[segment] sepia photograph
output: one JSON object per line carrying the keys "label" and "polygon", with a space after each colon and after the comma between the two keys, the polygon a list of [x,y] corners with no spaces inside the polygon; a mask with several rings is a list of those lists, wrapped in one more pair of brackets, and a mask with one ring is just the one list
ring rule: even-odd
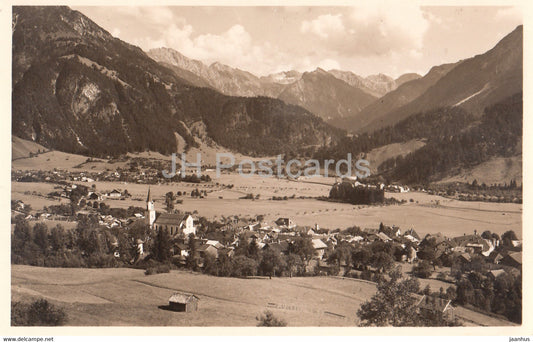
{"label": "sepia photograph", "polygon": [[10,6],[11,24],[11,100],[10,193],[9,286],[11,327],[337,327],[365,329],[373,327],[517,328],[523,326],[523,157],[523,9],[518,6],[440,6],[401,1],[332,6],[176,6]]}

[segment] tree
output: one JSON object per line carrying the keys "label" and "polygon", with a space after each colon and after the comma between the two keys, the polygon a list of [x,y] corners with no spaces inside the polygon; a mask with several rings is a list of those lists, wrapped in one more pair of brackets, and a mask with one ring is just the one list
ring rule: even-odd
{"label": "tree", "polygon": [[488,239],[489,241],[492,237],[492,232],[491,234],[490,230],[488,230],[484,231],[481,235],[481,237],[484,239]]}
{"label": "tree", "polygon": [[243,255],[238,255],[233,260],[233,269],[232,276],[239,277],[253,276],[257,275],[258,265],[257,261],[251,258],[249,258]]}
{"label": "tree", "polygon": [[501,237],[504,246],[512,247],[512,240],[518,240],[518,239],[515,232],[512,230],[508,230],[510,231],[506,231]]}
{"label": "tree", "polygon": [[294,240],[294,241],[290,246],[290,252],[296,254],[300,255],[300,256],[304,261],[308,261],[314,256],[316,252],[312,243],[311,239],[306,237],[299,237]]}
{"label": "tree", "polygon": [[257,317],[256,318],[257,321],[259,321],[257,325],[259,327],[283,327],[287,326],[287,323],[282,319],[275,317],[273,313],[269,310],[265,310],[264,313]]}
{"label": "tree", "polygon": [[174,208],[174,205],[175,197],[173,192],[167,192],[165,196],[165,200],[167,211],[171,212]]}
{"label": "tree", "polygon": [[359,269],[366,268],[367,264],[368,266],[372,257],[372,253],[368,248],[364,247],[352,253],[352,261],[355,266]]}
{"label": "tree", "polygon": [[418,292],[419,284],[417,280],[413,278],[402,280],[401,270],[397,269],[389,273],[390,280],[383,279],[378,283],[377,292],[370,300],[362,304],[357,314],[361,320],[361,326],[417,326],[419,321],[415,311],[416,299],[410,294]]}
{"label": "tree", "polygon": [[52,228],[50,234],[50,245],[53,251],[59,253],[63,252],[64,249],[66,249],[66,244],[67,240],[64,228],[60,225],[59,224],[55,226],[57,227]]}
{"label": "tree", "polygon": [[296,254],[288,253],[290,254],[285,257],[286,270],[289,275],[289,277],[292,277],[293,273],[299,274],[304,267],[304,264],[300,256]]}
{"label": "tree", "polygon": [[130,225],[128,229],[128,233],[130,237],[134,240],[141,239],[139,240],[146,241],[147,237],[151,234],[151,230],[149,224],[148,224],[143,220],[137,220]]}
{"label": "tree", "polygon": [[388,254],[384,252],[379,252],[372,257],[371,264],[374,267],[378,269],[378,272],[386,272],[390,270],[391,270],[394,265],[394,261],[390,254]]}
{"label": "tree", "polygon": [[157,233],[154,245],[154,249],[153,254],[156,259],[161,262],[165,262],[169,260],[171,256],[170,248],[171,248],[170,242],[171,237],[167,228],[160,228]]}
{"label": "tree", "polygon": [[418,277],[421,278],[428,278],[432,275],[433,271],[433,268],[429,262],[425,260],[420,261],[417,265],[413,267],[413,274]]}
{"label": "tree", "polygon": [[472,304],[474,301],[474,287],[473,287],[471,282],[467,279],[462,279],[457,283],[456,298],[456,302],[461,305]]}
{"label": "tree", "polygon": [[275,276],[277,270],[281,269],[281,259],[279,253],[276,252],[270,249],[266,249],[262,254],[261,263],[260,261],[259,267],[263,275],[267,275],[271,278],[273,275]]}
{"label": "tree", "polygon": [[48,249],[49,244],[48,237],[48,227],[43,223],[37,223],[33,228],[33,239],[35,244],[40,247],[41,251],[44,253],[46,253]]}

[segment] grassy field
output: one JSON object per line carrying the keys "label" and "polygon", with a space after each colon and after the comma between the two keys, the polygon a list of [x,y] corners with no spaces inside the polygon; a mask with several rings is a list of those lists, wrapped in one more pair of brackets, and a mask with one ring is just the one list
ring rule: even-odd
{"label": "grassy field", "polygon": [[[198,213],[211,219],[236,215],[249,218],[264,214],[266,220],[271,221],[280,217],[291,217],[298,225],[311,226],[317,224],[321,227],[332,229],[354,226],[377,228],[381,222],[388,225],[397,225],[405,230],[412,227],[421,235],[440,232],[448,236],[455,236],[488,230],[501,234],[508,230],[514,230],[520,238],[522,234],[522,205],[509,203],[465,202],[417,192],[403,193],[386,193],[386,197],[393,197],[408,202],[401,205],[379,206],[360,206],[309,199],[269,200],[273,196],[328,196],[331,179],[320,178],[313,180],[297,182],[280,179],[255,177],[245,178],[232,174],[223,176],[216,182],[235,185],[233,189],[224,189],[212,183],[197,184],[183,183],[151,186],[151,192],[156,204],[156,210],[164,211],[164,195],[168,192],[186,191],[188,195],[194,189],[206,190],[209,194],[205,199],[194,199],[187,195],[181,197],[184,203],[176,205],[176,209]],[[148,186],[139,184],[128,184],[117,182],[95,182],[97,190],[103,192],[116,188],[129,191],[133,197],[126,200],[105,200],[112,207],[145,206],[145,202]],[[53,191],[53,185],[45,183],[24,183],[12,182],[12,199],[21,199],[36,209],[59,202],[50,201],[34,195],[25,195],[27,191],[45,194]],[[259,194],[260,198],[256,200],[238,199],[248,193]]]}
{"label": "grassy field", "polygon": [[391,158],[394,158],[400,155],[404,156],[417,150],[425,145],[425,141],[414,139],[403,143],[395,143],[387,145],[377,148],[371,150],[367,155],[365,159],[369,162],[371,171],[376,172],[379,166],[385,161]]}
{"label": "grassy field", "polygon": [[[45,268],[17,265],[12,265],[11,286],[12,300],[27,301],[38,298],[44,298],[64,308],[69,316],[68,325],[79,326],[255,326],[257,316],[267,309],[286,321],[289,326],[355,326],[358,322],[356,313],[361,304],[370,298],[376,291],[375,284],[356,280],[328,277],[253,279],[223,278],[182,271],[171,271],[171,273],[145,276],[143,270],[125,269],[75,269]],[[199,311],[192,313],[181,313],[165,310],[170,295],[176,291],[194,293],[200,298]],[[506,321],[495,319],[460,307],[460,317],[465,318],[466,325],[511,325]]]}
{"label": "grassy field", "polygon": [[465,170],[458,175],[448,177],[440,181],[439,183],[457,182],[464,182],[471,183],[474,179],[478,181],[479,184],[485,183],[489,185],[501,183],[499,184],[509,183],[512,179],[516,180],[519,185],[522,181],[522,156],[508,157],[510,158],[498,157],[494,158],[471,169]]}
{"label": "grassy field", "polygon": [[[198,326],[253,326],[257,323],[255,317],[268,308],[278,316],[286,320],[290,326],[353,326],[356,322],[356,311],[362,302],[374,293],[376,287],[371,284],[331,278],[294,278],[250,279],[220,278],[180,271],[150,276],[145,276],[142,270],[124,269],[53,269],[14,265],[12,269],[12,300],[25,300],[36,297],[43,297],[65,308],[69,316],[69,325],[77,325]],[[168,311],[160,307],[168,304],[168,299],[174,291],[192,292],[200,297],[199,312],[185,314]]]}

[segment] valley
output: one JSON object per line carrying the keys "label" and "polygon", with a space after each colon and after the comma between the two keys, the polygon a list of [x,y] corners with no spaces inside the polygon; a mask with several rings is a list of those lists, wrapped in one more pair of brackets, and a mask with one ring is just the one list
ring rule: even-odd
{"label": "valley", "polygon": [[[345,27],[359,15],[337,7],[340,13],[309,17],[311,12],[327,8],[308,8],[298,22],[293,23],[283,7],[265,7],[255,15],[277,23],[295,42],[284,52],[262,27],[247,31],[238,14],[255,8],[221,9],[219,14],[240,23],[210,34],[219,18],[197,32],[185,18],[189,10],[210,18],[212,8],[134,8],[117,15],[151,17],[150,30],[167,23],[171,30],[165,39],[129,39],[102,23],[96,7],[78,11],[65,6],[16,6],[12,7],[11,216],[10,228],[11,286],[11,325],[218,327],[280,326],[301,327],[426,326],[516,326],[522,324],[522,254],[526,236],[523,226],[523,26],[514,22],[498,33],[498,41],[486,39],[483,51],[456,59],[446,45],[431,48],[421,36],[401,39],[403,22],[391,32],[382,18],[376,32]],[[371,64],[389,55],[395,66],[378,72]],[[313,47],[296,63],[281,60],[305,47]],[[267,171],[259,161],[272,162],[273,177],[262,177],[249,170]],[[201,176],[193,165],[180,169],[182,153],[190,164],[201,158]],[[431,9],[420,7],[416,12],[430,11],[420,19],[436,26]],[[221,154],[235,166],[215,171]],[[168,176],[176,154],[178,173]],[[316,177],[303,176],[303,170],[319,170]],[[263,43],[251,42],[258,33],[265,34]],[[97,22],[83,14],[96,12]],[[338,167],[350,154],[352,162]],[[144,19],[134,25],[146,29]]]}

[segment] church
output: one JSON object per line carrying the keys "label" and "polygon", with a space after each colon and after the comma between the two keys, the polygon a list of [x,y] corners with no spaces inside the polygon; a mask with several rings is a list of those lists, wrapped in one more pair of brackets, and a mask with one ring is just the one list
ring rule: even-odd
{"label": "church", "polygon": [[166,228],[171,235],[179,235],[183,233],[184,236],[188,236],[192,234],[196,235],[196,228],[199,221],[189,214],[163,213],[156,214],[155,205],[149,189],[146,201],[146,217],[151,229],[157,230]]}

